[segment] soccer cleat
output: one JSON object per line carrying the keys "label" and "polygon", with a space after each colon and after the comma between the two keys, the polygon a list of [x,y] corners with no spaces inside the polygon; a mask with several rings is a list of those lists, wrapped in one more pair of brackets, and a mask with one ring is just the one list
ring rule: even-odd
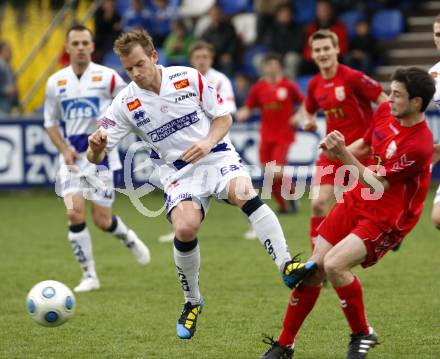
{"label": "soccer cleat", "polygon": [[126,245],[130,250],[136,259],[138,263],[142,265],[146,265],[150,262],[151,258],[149,249],[148,248],[138,237],[134,231],[130,230],[128,230],[126,242]]}
{"label": "soccer cleat", "polygon": [[251,228],[249,230],[244,233],[243,237],[248,240],[253,240],[257,238],[257,235],[255,231]]}
{"label": "soccer cleat", "polygon": [[81,281],[73,290],[74,292],[78,293],[83,292],[87,292],[97,290],[100,288],[100,283],[98,278],[94,277],[84,277]]}
{"label": "soccer cleat", "polygon": [[349,345],[349,349],[346,356],[346,359],[366,359],[369,350],[373,347],[378,344],[378,336],[371,327],[369,335],[365,335],[361,333],[359,334],[352,334],[351,339]]}
{"label": "soccer cleat", "polygon": [[266,336],[263,338],[263,342],[271,346],[268,351],[263,354],[259,359],[288,359],[292,358],[294,353],[294,349],[292,348],[281,346],[278,341],[274,341],[273,337],[270,337]]}
{"label": "soccer cleat", "polygon": [[194,305],[189,302],[186,302],[176,326],[177,336],[181,339],[191,339],[196,331],[196,325],[198,316],[201,312],[205,301],[201,299],[199,304]]}
{"label": "soccer cleat", "polygon": [[297,288],[302,281],[312,275],[317,269],[317,264],[313,261],[309,261],[305,263],[301,263],[298,258],[300,255],[296,255],[294,258],[287,262],[283,270],[282,275],[285,284],[291,289]]}
{"label": "soccer cleat", "polygon": [[171,232],[164,235],[159,236],[158,241],[164,243],[169,242],[173,242],[175,237],[175,233],[173,232]]}

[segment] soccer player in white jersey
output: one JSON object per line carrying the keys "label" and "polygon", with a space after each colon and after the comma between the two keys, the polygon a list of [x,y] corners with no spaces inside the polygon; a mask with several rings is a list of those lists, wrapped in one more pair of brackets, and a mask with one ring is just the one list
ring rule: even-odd
{"label": "soccer player in white jersey", "polygon": [[[225,106],[230,114],[234,115],[237,110],[233,88],[232,84],[228,77],[221,72],[216,70],[212,67],[215,51],[213,46],[205,41],[201,40],[198,40],[191,45],[189,52],[190,62],[192,66],[201,73],[216,90],[222,98]],[[159,236],[159,242],[169,242],[174,240],[174,232]],[[243,235],[247,239],[256,239],[256,232],[251,228]]]}
{"label": "soccer player in white jersey", "polygon": [[226,200],[231,204],[240,207],[248,217],[261,242],[278,267],[287,286],[295,287],[307,276],[316,270],[315,262],[300,263],[297,259],[291,259],[283,232],[276,216],[271,209],[260,200],[253,188],[249,175],[243,168],[239,156],[226,136],[232,124],[232,119],[220,95],[197,70],[187,67],[161,67],[156,65],[158,57],[151,38],[144,30],[134,30],[123,34],[115,41],[114,48],[132,82],[117,95],[108,109],[99,129],[90,136],[87,157],[92,163],[100,163],[107,152],[111,151],[123,137],[130,133],[136,133],[164,162],[160,169],[162,182],[166,196],[167,217],[171,222],[175,233],[174,246],[174,259],[184,294],[185,304],[177,323],[177,336],[182,339],[191,339],[196,329],[196,322],[203,305],[203,300],[199,290],[200,253],[197,236],[202,221],[208,209],[209,200],[211,196]]}
{"label": "soccer player in white jersey", "polygon": [[[440,60],[428,71],[435,80],[436,87],[436,91],[434,95],[433,100],[438,110],[440,111]],[[431,216],[432,217],[432,221],[436,228],[440,230],[440,185],[437,190],[435,195],[433,208]],[[440,52],[440,14],[435,19],[433,25],[433,37],[434,43],[438,51]],[[433,160],[434,164],[439,158],[438,157],[438,149],[434,151]],[[438,145],[434,147],[439,147]]]}
{"label": "soccer player in white jersey", "polygon": [[[119,217],[112,214],[112,204],[114,200],[113,179],[113,171],[121,168],[117,149],[109,154],[100,165],[110,167],[110,171],[100,171],[99,180],[108,184],[106,188],[95,188],[91,182],[98,168],[86,160],[87,137],[97,129],[98,121],[115,96],[126,84],[114,70],[91,62],[91,57],[94,47],[91,31],[82,25],[75,25],[69,29],[66,35],[66,50],[70,56],[70,66],[62,69],[51,76],[47,82],[44,109],[44,125],[51,140],[60,152],[60,170],[57,177],[57,193],[63,197],[66,205],[69,229],[68,236],[75,256],[83,271],[83,276],[79,285],[74,288],[74,292],[84,292],[99,289],[100,283],[96,272],[91,239],[85,220],[86,214],[86,198],[91,200],[93,222],[96,226],[120,239],[130,250],[141,265],[147,265],[150,260],[149,250],[137,236],[133,230],[129,229]],[[60,120],[64,121],[65,137],[60,126]]]}

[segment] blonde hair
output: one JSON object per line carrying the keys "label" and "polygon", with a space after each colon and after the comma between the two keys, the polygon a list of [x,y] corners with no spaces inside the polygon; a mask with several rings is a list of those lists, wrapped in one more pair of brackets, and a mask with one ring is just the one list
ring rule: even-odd
{"label": "blonde hair", "polygon": [[332,44],[335,48],[339,46],[339,42],[337,34],[331,31],[327,30],[318,30],[311,35],[308,42],[311,47],[313,42],[313,41],[323,39],[330,39]]}
{"label": "blonde hair", "polygon": [[115,53],[120,57],[129,55],[135,46],[140,45],[146,54],[146,55],[150,56],[155,48],[151,37],[145,30],[141,29],[138,29],[123,33],[115,40],[113,48]]}

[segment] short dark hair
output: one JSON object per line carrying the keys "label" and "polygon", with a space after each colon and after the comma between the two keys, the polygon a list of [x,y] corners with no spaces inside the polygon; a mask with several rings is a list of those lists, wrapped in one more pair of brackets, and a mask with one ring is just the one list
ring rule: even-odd
{"label": "short dark hair", "polygon": [[329,30],[323,29],[319,30],[318,30],[312,34],[309,38],[308,42],[311,47],[313,42],[313,41],[317,40],[326,39],[330,39],[334,47],[338,47],[339,45],[339,40],[337,34]]}
{"label": "short dark hair", "polygon": [[75,31],[87,31],[90,33],[92,40],[94,39],[94,35],[91,29],[82,24],[75,24],[71,26],[70,26],[66,33],[66,40],[69,36],[70,32]]}
{"label": "short dark hair", "polygon": [[284,65],[283,59],[281,55],[275,52],[270,52],[264,55],[263,62],[265,64],[270,61],[277,61],[282,68]]}
{"label": "short dark hair", "polygon": [[438,14],[435,18],[434,23],[440,23],[440,14]]}
{"label": "short dark hair", "polygon": [[429,104],[435,92],[435,82],[431,75],[426,71],[420,68],[416,67],[411,67],[407,68],[398,68],[393,74],[390,81],[395,81],[404,84],[409,95],[409,99],[417,97],[422,97],[422,104],[420,112],[424,112]]}

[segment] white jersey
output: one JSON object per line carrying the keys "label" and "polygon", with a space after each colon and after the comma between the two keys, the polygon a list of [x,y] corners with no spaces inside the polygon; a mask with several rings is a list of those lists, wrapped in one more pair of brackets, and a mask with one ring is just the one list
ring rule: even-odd
{"label": "white jersey", "polygon": [[204,75],[206,78],[214,87],[223,99],[228,110],[231,114],[235,114],[237,110],[235,100],[235,96],[233,91],[233,87],[231,82],[226,75],[212,68],[210,68]]}
{"label": "white jersey", "polygon": [[437,62],[429,71],[429,72],[434,79],[435,81],[436,86],[436,90],[434,95],[433,100],[438,110],[439,109],[440,111],[440,62]]}
{"label": "white jersey", "polygon": [[[71,66],[61,69],[49,78],[46,87],[46,96],[44,106],[44,126],[48,128],[60,125],[60,120],[65,124],[65,140],[79,153],[81,157],[85,157],[88,136],[96,130],[97,122],[103,115],[113,99],[126,85],[123,79],[112,69],[91,62],[85,72],[78,78]],[[118,153],[116,151],[109,156],[110,166],[113,170],[121,168]]]}
{"label": "white jersey", "polygon": [[[106,152],[111,151],[121,139],[131,132],[135,133],[152,148],[152,156],[158,156],[171,172],[176,172],[187,165],[181,158],[183,152],[194,143],[205,138],[208,134],[212,120],[229,113],[224,101],[213,86],[196,69],[181,66],[165,67],[158,66],[162,72],[162,77],[159,95],[153,92],[141,89],[133,81],[118,94],[107,111],[105,116],[101,121],[101,128],[107,135],[107,143]],[[229,139],[225,136],[210,152],[231,151],[236,151]]]}

